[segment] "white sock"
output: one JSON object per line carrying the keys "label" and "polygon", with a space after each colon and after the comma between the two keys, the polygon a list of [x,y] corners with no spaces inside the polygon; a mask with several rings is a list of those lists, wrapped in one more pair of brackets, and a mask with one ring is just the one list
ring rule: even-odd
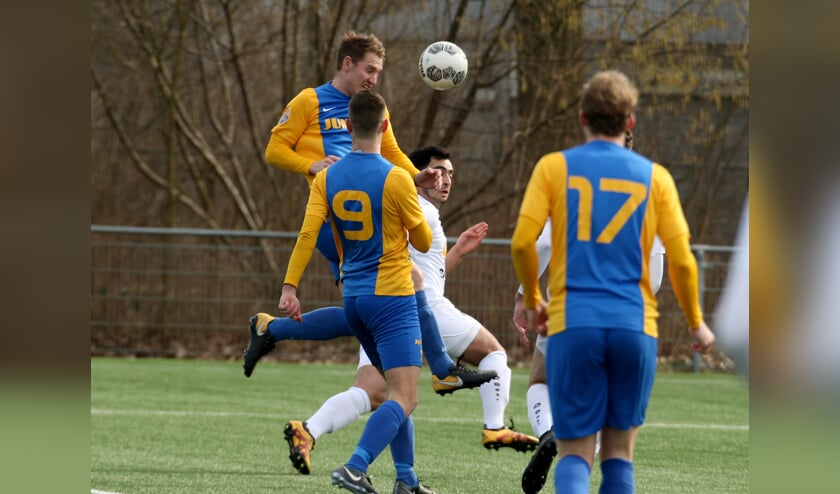
{"label": "white sock", "polygon": [[370,401],[368,395],[361,387],[351,387],[347,390],[334,395],[324,402],[315,414],[305,422],[310,433],[316,440],[325,433],[332,433],[352,423],[362,415],[371,411]]}
{"label": "white sock", "polygon": [[498,377],[480,386],[479,390],[482,401],[485,427],[489,429],[496,429],[504,427],[504,413],[509,400],[511,380],[511,371],[507,364],[507,354],[503,351],[494,351],[485,356],[479,363],[478,368],[482,370],[496,370]]}
{"label": "white sock", "polygon": [[543,383],[535,383],[529,387],[526,396],[526,401],[529,419],[533,430],[536,437],[541,437],[545,432],[550,430],[553,424],[550,405],[547,385]]}

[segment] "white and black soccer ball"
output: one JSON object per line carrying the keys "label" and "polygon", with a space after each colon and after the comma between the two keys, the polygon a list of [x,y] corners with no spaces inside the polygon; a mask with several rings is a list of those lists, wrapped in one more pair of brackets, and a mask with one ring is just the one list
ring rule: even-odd
{"label": "white and black soccer ball", "polygon": [[431,44],[422,51],[419,62],[419,73],[422,80],[433,89],[440,91],[448,90],[458,86],[465,80],[468,69],[468,60],[463,50],[456,44],[446,41],[438,41]]}

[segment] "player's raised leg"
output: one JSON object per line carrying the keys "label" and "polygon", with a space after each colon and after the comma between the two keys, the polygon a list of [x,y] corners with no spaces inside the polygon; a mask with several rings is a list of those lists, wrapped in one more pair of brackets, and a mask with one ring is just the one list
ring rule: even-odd
{"label": "player's raised leg", "polygon": [[473,370],[454,362],[448,353],[434,314],[427,301],[425,296],[422,273],[417,266],[412,265],[412,280],[414,284],[416,300],[422,338],[424,355],[433,373],[432,380],[433,388],[438,395],[445,395],[461,389],[469,389],[478,387],[496,377],[497,373],[491,370]]}
{"label": "player's raised leg", "polygon": [[250,377],[259,360],[274,349],[278,341],[289,340],[328,340],[344,336],[353,336],[353,332],[345,322],[342,307],[325,307],[303,314],[301,323],[287,318],[275,317],[266,313],[258,313],[251,317],[249,326],[250,336],[249,344],[243,352],[244,356],[243,369],[246,377]]}
{"label": "player's raised leg", "polygon": [[360,359],[355,381],[350,388],[331,397],[306,421],[291,421],[285,425],[285,437],[288,443],[292,465],[302,474],[309,474],[311,470],[311,453],[317,439],[325,434],[334,432],[350,424],[363,415],[380,406],[384,400],[386,388],[384,379],[378,370],[372,366],[369,359],[363,350],[360,350]]}
{"label": "player's raised leg", "polygon": [[482,434],[482,445],[488,449],[510,448],[522,452],[534,450],[538,443],[537,438],[516,431],[505,425],[504,414],[509,401],[511,378],[511,372],[507,362],[507,353],[495,337],[475,319],[459,310],[445,298],[435,305],[435,313],[440,321],[447,339],[447,344],[452,346],[453,351],[462,353],[462,360],[476,364],[479,369],[496,372],[498,377],[480,387],[479,392],[481,397],[484,422]]}

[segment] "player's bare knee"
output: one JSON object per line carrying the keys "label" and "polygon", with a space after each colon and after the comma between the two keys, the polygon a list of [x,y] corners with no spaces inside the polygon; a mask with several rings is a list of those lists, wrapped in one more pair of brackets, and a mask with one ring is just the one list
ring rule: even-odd
{"label": "player's bare knee", "polygon": [[627,431],[616,429],[609,427],[605,427],[601,432],[601,445],[600,458],[603,460],[613,458],[619,458],[632,461],[634,442],[638,431],[637,427]]}
{"label": "player's bare knee", "polygon": [[465,361],[476,366],[485,357],[496,352],[501,352],[507,360],[507,354],[504,348],[487,328],[481,327],[475,338],[470,342],[461,358]]}
{"label": "player's bare knee", "polygon": [[413,397],[409,396],[407,397],[403,397],[399,402],[403,408],[407,416],[411,414],[415,410],[419,400],[417,396]]}
{"label": "player's bare knee", "polygon": [[375,410],[384,402],[386,393],[386,384],[384,379],[378,369],[370,365],[364,365],[357,370],[356,378],[353,385],[364,390],[370,400],[371,410]]}
{"label": "player's bare knee", "polygon": [[373,390],[368,392],[368,396],[370,401],[371,407],[371,411],[374,411],[380,407],[384,403],[386,394],[384,390]]}

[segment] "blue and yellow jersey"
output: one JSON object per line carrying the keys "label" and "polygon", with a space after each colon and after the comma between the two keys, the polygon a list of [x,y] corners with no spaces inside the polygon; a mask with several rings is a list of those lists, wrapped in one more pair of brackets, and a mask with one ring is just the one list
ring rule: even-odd
{"label": "blue and yellow jersey", "polygon": [[416,230],[420,236],[421,250],[427,250],[431,242],[431,233],[415,193],[406,193],[414,187],[412,177],[405,171],[392,165],[378,154],[353,152],[318,174],[313,181],[302,229],[289,263],[285,283],[297,286],[314,247],[322,223],[330,218],[341,260],[341,275],[344,296],[374,295],[403,296],[414,294],[406,230]]}
{"label": "blue and yellow jersey", "polygon": [[[342,158],[351,151],[352,137],[347,129],[346,122],[348,117],[350,97],[339,91],[328,82],[316,88],[308,88],[303,90],[288,103],[272,132],[266,151],[266,160],[271,164],[285,170],[304,175],[311,186],[314,177],[308,172],[312,163],[323,159],[330,154]],[[408,171],[412,177],[419,172],[399,147],[390,124],[382,138],[381,155],[390,162]],[[386,108],[386,119],[390,120],[390,116]]]}
{"label": "blue and yellow jersey", "polygon": [[[526,307],[533,307],[540,299],[538,283],[536,249],[523,249],[526,239],[536,239],[549,216],[552,224],[551,240],[553,245],[549,279],[548,334],[555,334],[568,328],[595,327],[642,331],[657,338],[657,303],[649,281],[649,254],[657,233],[670,254],[683,261],[687,253],[693,262],[688,245],[689,232],[673,179],[665,168],[632,151],[607,141],[593,141],[564,151],[546,155],[537,163],[525,193],[513,242],[514,264],[523,284]],[[674,290],[692,328],[696,327],[702,318],[695,290]],[[696,263],[694,272],[681,273],[687,285],[696,284]]]}

